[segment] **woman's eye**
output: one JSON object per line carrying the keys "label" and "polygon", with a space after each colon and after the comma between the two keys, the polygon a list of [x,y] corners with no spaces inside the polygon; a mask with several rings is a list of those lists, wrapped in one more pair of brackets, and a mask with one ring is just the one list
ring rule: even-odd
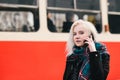
{"label": "woman's eye", "polygon": [[79,34],[84,34],[84,32],[83,31],[79,31]]}
{"label": "woman's eye", "polygon": [[75,34],[77,33],[73,33],[73,36],[77,35]]}

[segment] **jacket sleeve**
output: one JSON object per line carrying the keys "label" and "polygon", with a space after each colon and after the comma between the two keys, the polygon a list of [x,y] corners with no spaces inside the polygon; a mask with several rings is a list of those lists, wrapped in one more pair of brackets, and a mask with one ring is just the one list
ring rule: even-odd
{"label": "jacket sleeve", "polygon": [[[90,52],[89,55],[90,64],[91,78],[93,80],[106,80],[107,76],[109,72],[109,63],[110,57],[108,53],[106,52],[108,51],[103,51],[103,52],[101,55],[100,52]],[[105,52],[107,53],[104,53]]]}
{"label": "jacket sleeve", "polygon": [[68,80],[68,78],[71,73],[73,69],[73,66],[74,60],[69,61],[69,59],[67,57],[66,65],[63,77],[63,80]]}
{"label": "jacket sleeve", "polygon": [[[66,65],[63,77],[63,80],[72,80],[70,79],[74,76],[71,75],[75,74],[72,72],[74,72],[74,68],[76,68],[76,66],[78,66],[82,64],[82,60],[80,55],[77,55],[73,54],[67,57]],[[78,64],[79,65],[77,65],[77,64]]]}

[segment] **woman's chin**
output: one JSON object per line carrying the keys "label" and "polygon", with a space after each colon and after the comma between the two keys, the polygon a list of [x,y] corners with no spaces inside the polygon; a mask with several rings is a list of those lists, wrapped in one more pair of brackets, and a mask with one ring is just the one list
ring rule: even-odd
{"label": "woman's chin", "polygon": [[81,47],[83,45],[80,44],[76,44],[77,47]]}

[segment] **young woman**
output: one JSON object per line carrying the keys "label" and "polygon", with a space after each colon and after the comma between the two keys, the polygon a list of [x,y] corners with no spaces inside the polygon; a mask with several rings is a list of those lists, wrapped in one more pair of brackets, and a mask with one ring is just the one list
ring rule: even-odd
{"label": "young woman", "polygon": [[104,44],[101,43],[96,41],[96,32],[95,28],[93,24],[87,21],[79,20],[73,23],[71,27],[69,39],[67,42],[67,48],[66,48],[68,53],[67,55],[66,66],[63,78],[63,80],[106,80],[107,76],[109,72],[109,67],[110,55],[109,55],[107,50]]}

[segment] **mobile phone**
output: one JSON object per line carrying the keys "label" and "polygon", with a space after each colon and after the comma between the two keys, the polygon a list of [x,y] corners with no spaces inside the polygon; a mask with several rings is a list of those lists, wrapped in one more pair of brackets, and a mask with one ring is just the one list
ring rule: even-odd
{"label": "mobile phone", "polygon": [[90,44],[86,43],[85,42],[87,42],[87,40],[86,40],[84,40],[84,46],[83,44],[84,49],[85,48]]}
{"label": "mobile phone", "polygon": [[[82,46],[84,47],[86,47],[90,44],[86,43],[85,42],[87,42],[87,40],[84,40],[84,45]],[[89,35],[89,39],[91,36],[92,35]]]}

